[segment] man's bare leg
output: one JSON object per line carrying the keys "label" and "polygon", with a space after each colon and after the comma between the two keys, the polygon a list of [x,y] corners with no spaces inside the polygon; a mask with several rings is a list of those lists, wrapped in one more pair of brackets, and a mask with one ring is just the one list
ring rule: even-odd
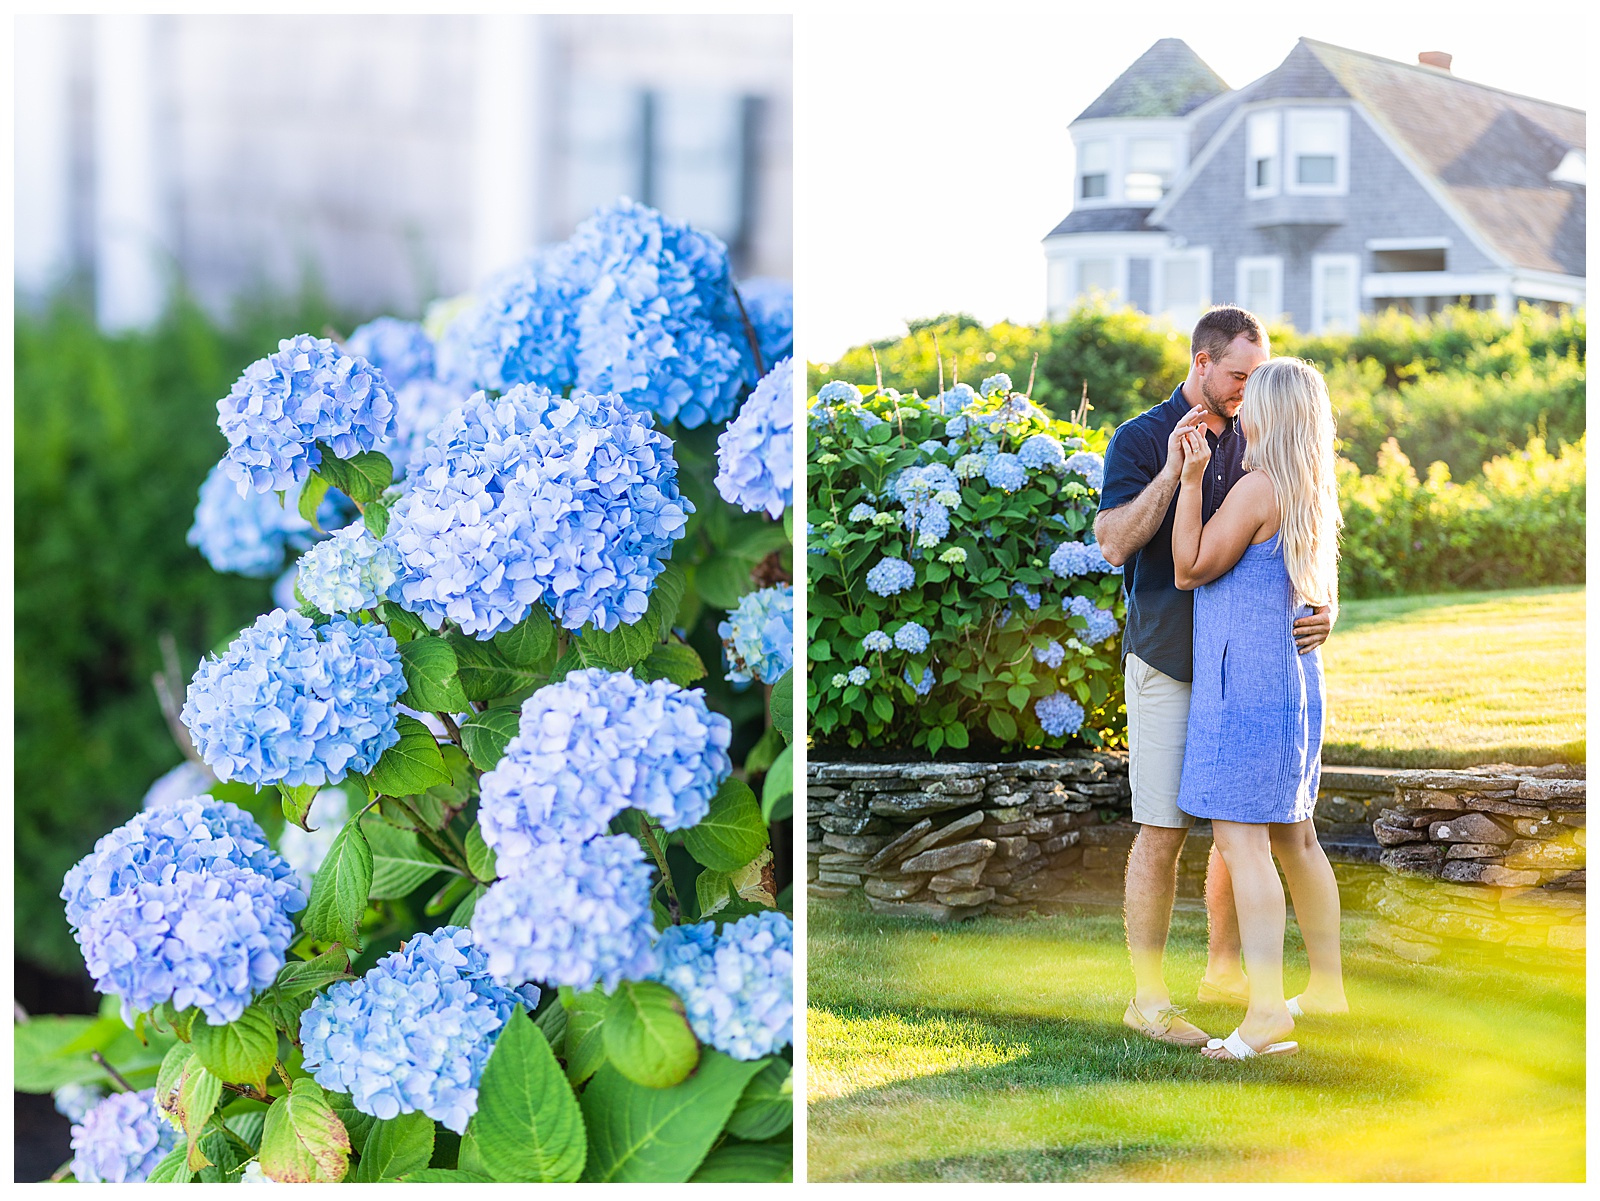
{"label": "man's bare leg", "polygon": [[1177,865],[1187,829],[1141,825],[1129,854],[1125,883],[1125,921],[1129,951],[1135,978],[1135,1005],[1144,1014],[1151,1015],[1173,1004],[1163,973],[1163,962],[1175,896]]}
{"label": "man's bare leg", "polygon": [[1213,843],[1208,860],[1205,887],[1205,896],[1208,921],[1208,957],[1203,982],[1222,992],[1244,994],[1248,992],[1248,980],[1241,966],[1242,952],[1241,939],[1231,877],[1218,847]]}

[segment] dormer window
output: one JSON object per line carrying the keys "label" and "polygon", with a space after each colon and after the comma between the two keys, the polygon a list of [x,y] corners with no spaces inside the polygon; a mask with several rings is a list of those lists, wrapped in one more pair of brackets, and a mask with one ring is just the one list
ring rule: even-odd
{"label": "dormer window", "polygon": [[1296,109],[1288,111],[1286,128],[1289,166],[1287,190],[1293,193],[1333,195],[1346,193],[1348,168],[1348,112],[1342,109]]}
{"label": "dormer window", "polygon": [[1177,147],[1171,138],[1148,138],[1134,137],[1128,143],[1127,173],[1124,178],[1124,199],[1131,203],[1155,203],[1160,201],[1170,187],[1176,171]]}
{"label": "dormer window", "polygon": [[1079,198],[1084,199],[1105,199],[1109,194],[1110,160],[1110,143],[1103,140],[1084,142],[1079,148]]}
{"label": "dormer window", "polygon": [[1253,197],[1273,195],[1279,190],[1278,167],[1281,122],[1279,113],[1275,111],[1251,113],[1247,121],[1247,168],[1246,175],[1247,195]]}

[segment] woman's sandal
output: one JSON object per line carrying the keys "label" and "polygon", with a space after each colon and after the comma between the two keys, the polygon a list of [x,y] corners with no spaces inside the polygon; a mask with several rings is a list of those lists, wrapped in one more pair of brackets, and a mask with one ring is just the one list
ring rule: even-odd
{"label": "woman's sandal", "polygon": [[1244,1060],[1258,1057],[1294,1055],[1300,1050],[1296,1041],[1285,1041],[1272,1043],[1258,1051],[1243,1040],[1237,1028],[1226,1039],[1210,1039],[1205,1046],[1208,1050],[1226,1049],[1234,1060]]}

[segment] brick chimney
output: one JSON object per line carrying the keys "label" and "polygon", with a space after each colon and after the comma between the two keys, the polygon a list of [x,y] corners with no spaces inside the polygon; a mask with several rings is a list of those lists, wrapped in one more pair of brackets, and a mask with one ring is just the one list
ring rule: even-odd
{"label": "brick chimney", "polygon": [[1418,54],[1418,63],[1450,72],[1453,55],[1440,51],[1426,51]]}

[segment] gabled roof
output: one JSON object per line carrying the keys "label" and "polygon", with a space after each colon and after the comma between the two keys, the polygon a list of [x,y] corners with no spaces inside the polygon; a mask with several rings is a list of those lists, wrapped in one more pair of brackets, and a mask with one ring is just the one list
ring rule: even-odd
{"label": "gabled roof", "polygon": [[1551,184],[1549,177],[1571,148],[1585,148],[1585,115],[1582,111],[1475,83],[1437,68],[1402,63],[1303,38],[1275,76],[1299,59],[1297,70],[1312,76],[1308,56],[1411,157],[1415,165],[1437,184],[1484,239],[1514,265],[1576,276],[1585,275],[1585,188],[1578,184]]}
{"label": "gabled roof", "polygon": [[1183,116],[1206,101],[1228,90],[1223,80],[1180,38],[1163,38],[1156,42],[1101,93],[1074,121],[1105,118],[1134,117],[1154,118]]}
{"label": "gabled roof", "polygon": [[1148,206],[1140,207],[1095,207],[1072,211],[1047,234],[1046,238],[1064,234],[1099,232],[1156,231],[1161,227],[1149,225],[1147,220],[1151,211]]}

